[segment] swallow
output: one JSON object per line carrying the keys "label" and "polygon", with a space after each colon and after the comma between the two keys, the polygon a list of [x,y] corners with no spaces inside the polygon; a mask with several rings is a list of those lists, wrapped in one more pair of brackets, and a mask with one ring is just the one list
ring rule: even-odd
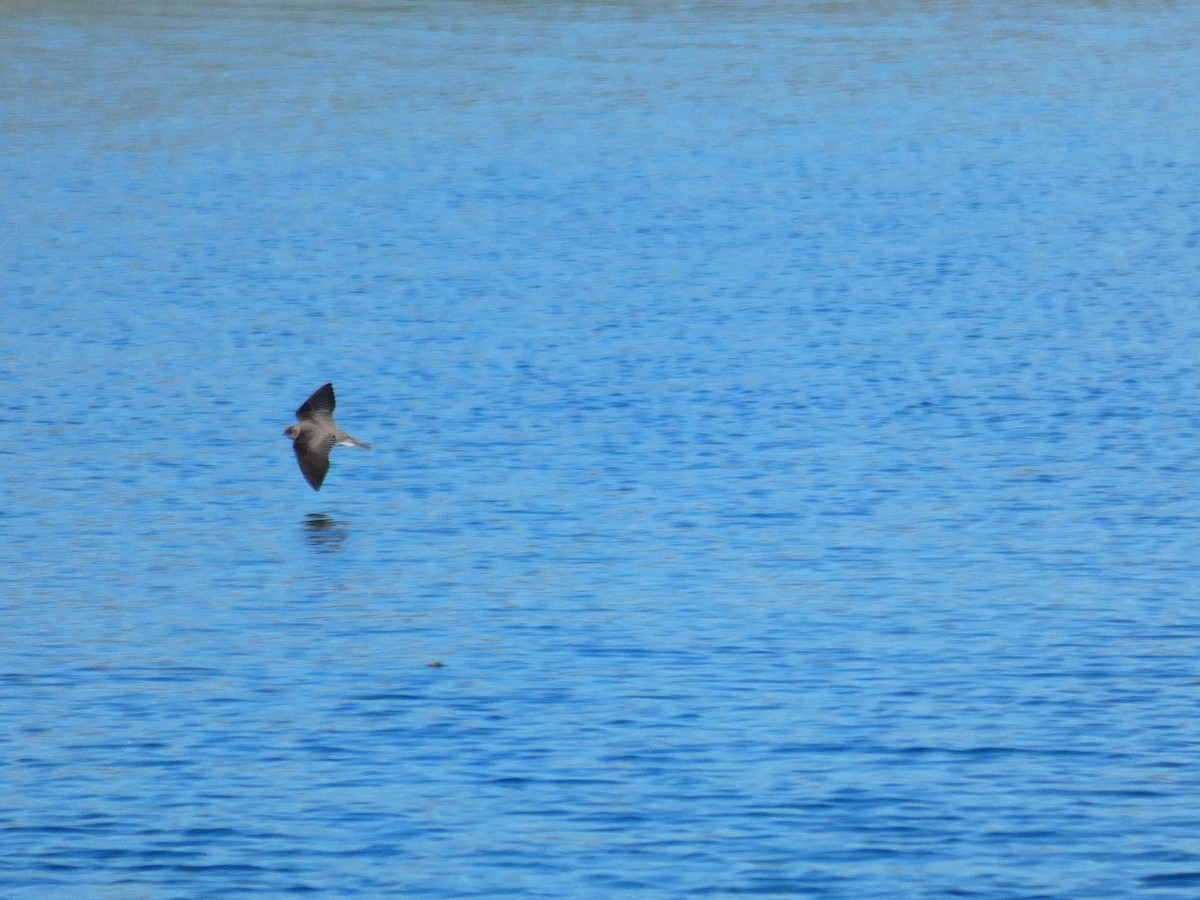
{"label": "swallow", "polygon": [[365,449],[371,449],[337,427],[332,415],[335,407],[335,397],[332,384],[327,383],[315,391],[296,412],[298,423],[285,429],[284,434],[293,440],[293,448],[303,475],[314,490],[319,490],[330,468],[330,456],[334,445],[356,446]]}

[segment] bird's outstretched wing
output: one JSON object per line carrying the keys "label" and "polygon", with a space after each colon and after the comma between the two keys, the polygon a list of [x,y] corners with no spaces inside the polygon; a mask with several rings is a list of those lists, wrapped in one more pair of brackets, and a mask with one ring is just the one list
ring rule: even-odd
{"label": "bird's outstretched wing", "polygon": [[335,442],[335,434],[328,432],[321,432],[316,429],[304,429],[294,442],[293,448],[303,475],[315,491],[319,490],[330,468],[330,455]]}
{"label": "bird's outstretched wing", "polygon": [[332,416],[335,406],[335,397],[332,384],[327,383],[315,391],[296,412],[297,421],[332,421]]}

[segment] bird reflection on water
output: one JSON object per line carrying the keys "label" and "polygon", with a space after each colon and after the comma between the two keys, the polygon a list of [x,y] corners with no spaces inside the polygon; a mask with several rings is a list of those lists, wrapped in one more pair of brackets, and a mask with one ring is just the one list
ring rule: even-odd
{"label": "bird reflection on water", "polygon": [[323,513],[309,513],[305,516],[303,527],[306,533],[306,540],[313,549],[322,553],[335,553],[340,551],[342,545],[349,533],[344,525],[337,520]]}

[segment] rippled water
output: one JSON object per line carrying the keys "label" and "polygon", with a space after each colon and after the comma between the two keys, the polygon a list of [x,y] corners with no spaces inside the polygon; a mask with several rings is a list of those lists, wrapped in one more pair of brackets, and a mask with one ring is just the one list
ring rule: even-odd
{"label": "rippled water", "polygon": [[[18,3],[0,16],[0,371],[5,389],[0,465],[0,889],[6,897],[236,896],[306,891],[342,896],[1190,897],[1200,891],[1200,615],[1197,611],[1200,70],[1195,64],[1196,9],[1123,5],[622,3]],[[320,495],[304,484],[282,431],[303,399],[327,379],[338,387],[340,424],[375,450],[340,449]]]}

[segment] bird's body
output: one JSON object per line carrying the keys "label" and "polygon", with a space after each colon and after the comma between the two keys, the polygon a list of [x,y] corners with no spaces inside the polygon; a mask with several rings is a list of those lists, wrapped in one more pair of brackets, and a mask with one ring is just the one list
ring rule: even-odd
{"label": "bird's body", "polygon": [[319,490],[330,467],[330,455],[335,445],[354,446],[366,449],[370,448],[338,428],[333,418],[335,398],[332,384],[327,383],[313,393],[296,412],[298,423],[287,428],[283,434],[293,439],[293,448],[303,475],[314,490]]}

